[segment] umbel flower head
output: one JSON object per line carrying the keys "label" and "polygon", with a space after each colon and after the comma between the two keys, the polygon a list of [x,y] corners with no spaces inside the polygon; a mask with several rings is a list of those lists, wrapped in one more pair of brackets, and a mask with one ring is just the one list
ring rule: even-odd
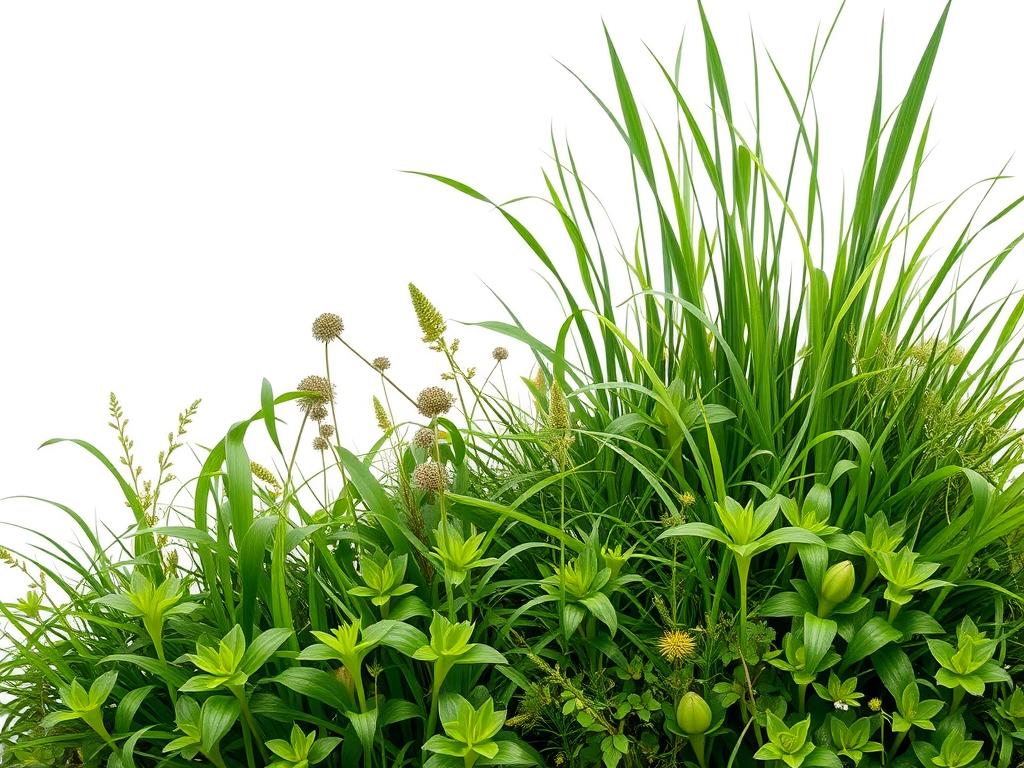
{"label": "umbel flower head", "polygon": [[302,379],[296,389],[310,393],[297,401],[300,409],[313,419],[313,410],[319,406],[324,408],[324,417],[326,417],[326,405],[335,401],[335,389],[328,379],[318,375],[309,375]]}
{"label": "umbel flower head", "polygon": [[428,418],[434,418],[447,412],[451,407],[453,403],[453,396],[448,392],[442,388],[437,386],[431,386],[422,390],[417,398],[417,408],[422,415]]}
{"label": "umbel flower head", "polygon": [[314,320],[312,327],[312,334],[317,341],[326,343],[339,337],[344,329],[344,323],[339,315],[332,313],[323,313]]}
{"label": "umbel flower head", "polygon": [[327,440],[320,436],[314,438],[312,445],[314,449],[322,452],[328,450],[330,446]]}
{"label": "umbel flower head", "polygon": [[657,643],[659,653],[671,663],[689,658],[695,652],[696,642],[693,636],[688,632],[681,630],[667,630],[662,634]]}
{"label": "umbel flower head", "polygon": [[329,416],[329,412],[325,404],[316,404],[307,411],[308,418],[316,422],[322,422]]}
{"label": "umbel flower head", "polygon": [[439,492],[447,486],[448,480],[448,476],[444,467],[438,463],[432,460],[423,463],[415,467],[412,474],[412,478],[415,485],[420,489],[433,492]]}
{"label": "umbel flower head", "polygon": [[409,292],[418,323],[423,334],[423,341],[434,345],[440,341],[446,330],[446,324],[441,314],[437,309],[414,284],[409,283]]}
{"label": "umbel flower head", "polygon": [[436,441],[436,435],[433,429],[426,427],[422,427],[414,435],[412,441],[414,445],[426,451],[430,451],[434,448]]}
{"label": "umbel flower head", "polygon": [[335,430],[333,425],[328,423],[324,423],[319,425],[319,435],[328,441],[334,434]]}
{"label": "umbel flower head", "polygon": [[372,367],[378,371],[383,372],[387,370],[391,367],[391,362],[389,358],[385,356],[379,356],[374,358],[371,362]]}
{"label": "umbel flower head", "polygon": [[498,346],[493,349],[492,356],[494,360],[500,362],[506,360],[509,356],[509,352],[507,348],[502,346]]}

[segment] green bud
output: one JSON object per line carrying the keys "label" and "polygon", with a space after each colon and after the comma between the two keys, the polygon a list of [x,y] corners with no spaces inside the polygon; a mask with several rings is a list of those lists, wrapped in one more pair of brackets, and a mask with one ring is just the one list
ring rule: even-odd
{"label": "green bud", "polygon": [[691,736],[703,734],[708,730],[712,721],[712,712],[705,699],[695,692],[687,692],[681,698],[676,709],[677,724],[684,733]]}
{"label": "green bud", "polygon": [[844,560],[828,568],[823,578],[820,591],[819,616],[827,616],[833,608],[850,597],[854,589],[856,576],[854,566],[850,560]]}

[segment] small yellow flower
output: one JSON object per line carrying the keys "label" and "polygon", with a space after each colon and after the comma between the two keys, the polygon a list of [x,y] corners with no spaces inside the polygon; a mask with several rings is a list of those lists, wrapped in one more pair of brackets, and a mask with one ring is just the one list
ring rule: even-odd
{"label": "small yellow flower", "polygon": [[696,649],[696,643],[694,638],[689,632],[682,630],[667,630],[660,637],[657,644],[659,653],[667,660],[672,663],[692,656]]}
{"label": "small yellow flower", "polygon": [[869,709],[873,712],[877,712],[881,711],[882,707],[882,703],[881,699],[877,697],[873,697],[868,701],[868,705]]}

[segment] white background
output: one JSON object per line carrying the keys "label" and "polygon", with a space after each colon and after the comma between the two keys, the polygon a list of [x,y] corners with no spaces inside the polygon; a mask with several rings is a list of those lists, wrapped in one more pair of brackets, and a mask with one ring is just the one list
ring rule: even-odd
{"label": "white background", "polygon": [[[641,41],[670,62],[684,28],[689,49],[698,50],[699,22],[693,2],[347,3],[132,2],[3,3],[0,19],[0,496],[34,494],[65,502],[98,523],[120,529],[128,517],[111,481],[94,461],[70,445],[35,450],[52,436],[86,437],[113,455],[116,446],[105,422],[108,391],[120,394],[147,470],[177,412],[195,397],[204,398],[191,438],[210,446],[232,422],[255,411],[264,375],[282,392],[320,366],[320,349],[308,336],[311,318],[328,309],[345,317],[347,338],[369,355],[390,354],[395,376],[413,390],[435,382],[441,365],[420,343],[405,291],[412,279],[454,320],[501,319],[501,309],[482,284],[493,285],[544,339],[552,339],[562,316],[535,274],[538,264],[494,212],[430,181],[402,174],[398,169],[424,169],[462,179],[498,199],[541,192],[549,131],[571,138],[584,171],[629,232],[629,178],[623,150],[594,103],[555,59],[573,68],[603,95],[614,101],[601,20],[615,37],[642,103],[658,115],[672,103]],[[953,9],[926,104],[937,103],[923,203],[941,201],[981,176],[995,173],[1022,144],[1022,20],[1018,4],[965,0]],[[855,182],[872,95],[879,27],[886,17],[886,108],[894,108],[942,7],[937,1],[850,1],[816,85],[826,174],[834,187]],[[749,98],[751,26],[759,49],[768,48],[795,87],[802,89],[814,31],[830,24],[836,3],[750,0],[708,3],[737,103]],[[364,450],[376,435],[369,401],[376,379],[352,360],[336,359],[347,445]],[[37,503],[3,501],[0,521],[72,537],[59,514]],[[495,339],[467,332],[465,363],[486,366]],[[781,116],[786,108],[765,64],[762,89]],[[0,571],[0,597],[8,599],[23,590],[22,579]],[[0,542],[21,549],[27,536],[5,526]],[[572,258],[563,238],[545,240],[558,259]],[[512,371],[528,372],[526,354],[513,347]],[[532,222],[547,220],[543,206],[532,204],[522,214]],[[196,465],[183,450],[178,473],[190,477]],[[704,73],[693,67],[683,72],[702,93]]]}

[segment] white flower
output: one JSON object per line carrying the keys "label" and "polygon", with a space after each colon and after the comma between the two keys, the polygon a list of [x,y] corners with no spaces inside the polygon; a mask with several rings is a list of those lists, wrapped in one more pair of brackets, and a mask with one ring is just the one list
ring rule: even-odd
{"label": "white flower", "polygon": [[834,708],[837,710],[848,711],[850,706],[845,703],[837,700],[834,704]]}

